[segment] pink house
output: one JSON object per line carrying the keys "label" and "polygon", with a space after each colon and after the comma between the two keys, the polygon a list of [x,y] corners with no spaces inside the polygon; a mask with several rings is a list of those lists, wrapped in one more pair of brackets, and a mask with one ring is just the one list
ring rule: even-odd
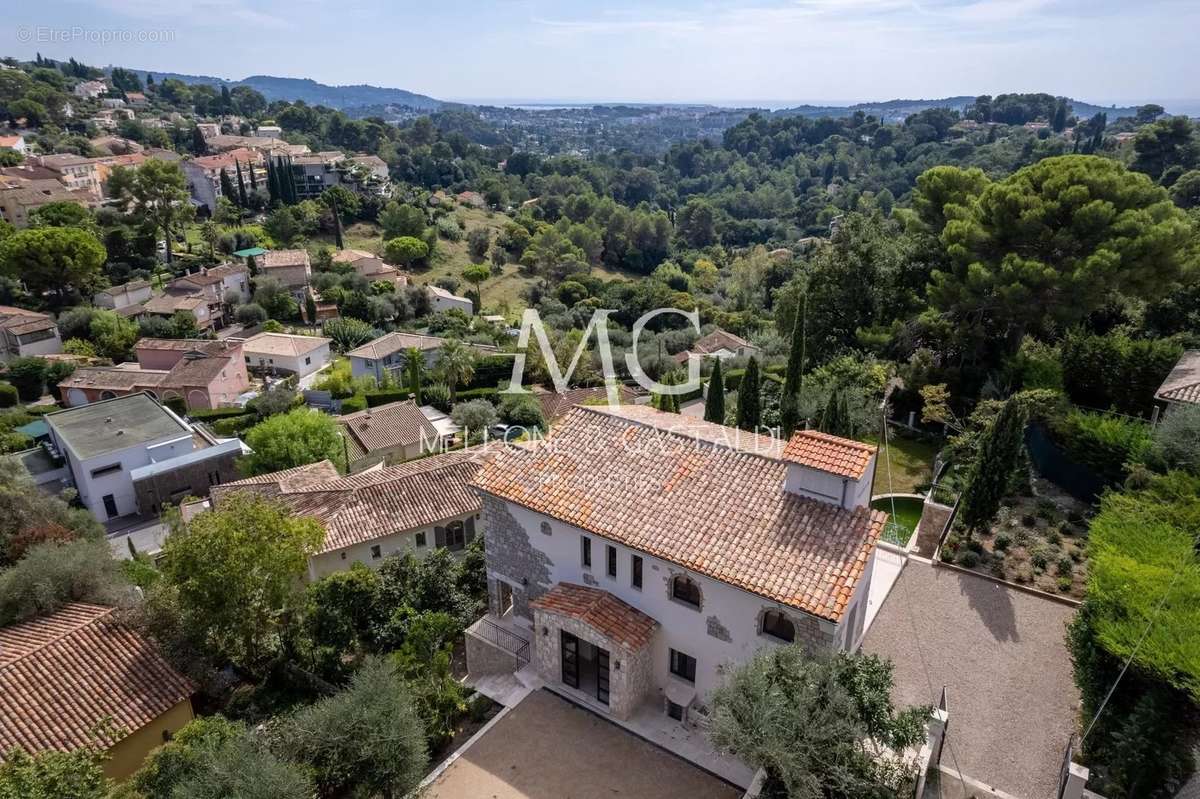
{"label": "pink house", "polygon": [[233,404],[239,395],[249,388],[250,383],[240,342],[217,340],[178,340],[142,338],[134,347],[141,370],[168,370],[160,399],[165,401],[173,396],[182,397],[189,408],[212,408]]}

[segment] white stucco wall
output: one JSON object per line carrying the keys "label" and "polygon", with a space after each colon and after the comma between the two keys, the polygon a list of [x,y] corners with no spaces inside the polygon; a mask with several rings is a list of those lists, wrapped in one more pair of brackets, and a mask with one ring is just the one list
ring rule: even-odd
{"label": "white stucco wall", "polygon": [[[65,448],[80,500],[99,521],[106,521],[109,517],[104,507],[103,497],[112,493],[120,517],[138,512],[136,496],[130,474],[133,469],[188,453],[193,450],[193,441],[190,435],[184,434],[148,444],[143,444],[80,461],[72,450]],[[121,469],[93,478],[90,472],[120,463]]]}
{"label": "white stucco wall", "polygon": [[[806,630],[815,628],[835,642],[840,638],[837,626],[764,598],[683,568],[513,504],[506,503],[508,511],[528,535],[531,545],[548,556],[551,581],[591,585],[609,592],[658,621],[662,625],[651,646],[654,678],[659,687],[678,679],[669,673],[669,649],[673,648],[697,659],[695,691],[702,700],[720,683],[722,664],[747,661],[762,645],[778,645],[777,640],[759,633],[759,620],[763,610],[782,610],[796,625],[798,642]],[[701,586],[702,602],[700,611],[670,598],[668,581],[674,574],[686,573]],[[533,593],[535,586],[523,587],[520,579],[526,575],[505,575],[496,567],[504,561],[489,554],[489,580],[505,580],[517,594]],[[643,556],[643,587],[639,590],[631,587],[631,555]],[[606,575],[606,545],[617,547],[617,578]],[[592,537],[592,568],[583,568],[581,537],[585,535]],[[728,642],[710,634],[709,618],[713,616],[728,633]],[[542,522],[549,522],[552,533],[548,536],[541,532]]]}
{"label": "white stucco wall", "polygon": [[785,490],[834,504],[839,504],[849,509],[869,504],[875,469],[875,456],[873,456],[862,479],[855,481],[826,472],[790,463],[785,481]]}

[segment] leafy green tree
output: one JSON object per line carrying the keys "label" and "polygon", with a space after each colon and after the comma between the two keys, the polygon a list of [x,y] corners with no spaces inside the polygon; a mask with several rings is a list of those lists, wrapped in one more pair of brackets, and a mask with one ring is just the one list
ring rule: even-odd
{"label": "leafy green tree", "polygon": [[235,320],[240,324],[247,327],[255,326],[261,324],[267,320],[268,316],[266,310],[260,305],[256,303],[247,303],[237,307],[234,313]]}
{"label": "leafy green tree", "polygon": [[378,612],[379,580],[376,572],[360,563],[354,563],[349,570],[336,572],[308,585],[306,594],[305,628],[314,645],[327,651],[334,658],[340,661],[344,656],[366,650],[373,638],[373,625]]}
{"label": "leafy green tree", "polygon": [[[215,662],[229,661],[254,672],[279,653],[281,632],[300,599],[300,581],[307,571],[308,560],[320,547],[325,531],[313,518],[294,516],[281,504],[250,493],[237,492],[225,497],[215,509],[201,514],[185,524],[177,524],[164,543],[162,590],[168,593],[178,610],[181,623],[204,645],[205,651]],[[290,415],[273,417],[262,425]]]}
{"label": "leafy green tree", "polygon": [[724,382],[722,374],[721,360],[717,358],[711,373],[704,411],[704,420],[718,424],[725,424],[725,395]]}
{"label": "leafy green tree", "polygon": [[37,208],[30,212],[29,217],[30,227],[71,227],[84,229],[94,233],[95,223],[95,217],[89,209],[75,202],[61,201],[46,204]]}
{"label": "leafy green tree", "polygon": [[0,799],[108,799],[111,785],[103,773],[103,755],[99,750],[81,749],[63,752],[49,750],[31,756],[22,749],[13,749],[0,764]]}
{"label": "leafy green tree", "polygon": [[310,799],[315,794],[312,780],[303,770],[275,755],[254,735],[239,726],[238,732],[226,737],[212,734],[205,740],[189,742],[190,748],[169,793],[151,793],[146,799],[228,799],[232,797],[253,797],[257,799]]}
{"label": "leafy green tree", "polygon": [[386,263],[407,268],[429,255],[429,248],[427,244],[419,239],[406,236],[402,236],[387,241],[384,250],[384,259]]}
{"label": "leafy green tree", "polygon": [[104,247],[96,237],[87,231],[75,228],[43,227],[22,230],[0,240],[0,268],[3,274],[20,279],[34,292],[55,292],[60,305],[72,288],[88,295],[99,278],[106,255]]}
{"label": "leafy green tree", "polygon": [[1175,167],[1186,171],[1200,166],[1200,138],[1197,134],[1195,125],[1185,116],[1174,116],[1158,120],[1141,128],[1134,140],[1135,157],[1130,168],[1150,176],[1154,180],[1160,180],[1167,171]]}
{"label": "leafy green tree", "polygon": [[140,334],[138,326],[134,321],[121,316],[114,311],[106,309],[96,309],[89,324],[89,334],[98,354],[118,362],[127,359]]}
{"label": "leafy green tree", "polygon": [[480,441],[497,422],[499,417],[495,407],[491,402],[485,399],[477,399],[453,405],[450,418],[468,434],[468,440],[472,443]]}
{"label": "leafy green tree", "polygon": [[983,190],[967,214],[948,223],[940,236],[953,262],[947,271],[934,270],[929,295],[935,307],[965,320],[983,318],[1014,351],[1026,332],[1043,332],[1053,325],[1069,325],[1099,307],[1115,291],[1131,297],[1154,299],[1180,275],[1187,257],[1191,228],[1182,212],[1171,204],[1164,190],[1114,161],[1099,157],[1064,156],[1042,160]]}
{"label": "leafy green tree", "polygon": [[336,423],[330,416],[305,408],[301,408],[274,416],[253,427],[246,433],[245,440],[252,452],[243,459],[240,465],[246,475],[258,475],[327,460],[344,466],[343,443]]}
{"label": "leafy green tree", "polygon": [[1192,169],[1179,177],[1170,189],[1171,197],[1178,206],[1185,209],[1191,209],[1200,206],[1200,169]]}
{"label": "leafy green tree", "polygon": [[[54,611],[70,602],[91,602],[99,604],[117,604],[127,598],[128,587],[106,542],[98,537],[71,539],[77,534],[61,526],[56,530],[22,528],[38,536],[19,560],[0,574],[0,626]],[[45,524],[56,524],[52,519],[46,519]],[[55,515],[61,518],[67,515],[61,512]],[[27,543],[19,539],[14,539],[19,544]]]}
{"label": "leafy green tree", "polygon": [[[184,175],[180,166],[176,163],[155,159],[149,159],[134,169],[128,180],[118,181],[119,190],[115,197],[122,206],[131,208],[132,212],[160,233],[166,245],[166,256],[168,264],[173,260],[172,249],[173,232],[191,220],[194,214]],[[114,174],[122,168],[115,168]]]}
{"label": "leafy green tree", "polygon": [[738,397],[736,421],[736,426],[743,430],[757,432],[761,422],[761,394],[758,362],[756,358],[751,357],[738,387]]}
{"label": "leafy green tree", "polygon": [[10,362],[7,366],[7,380],[17,388],[20,398],[26,402],[33,402],[41,398],[45,391],[46,385],[47,363],[45,359],[37,357],[19,357]]}
{"label": "leafy green tree", "polygon": [[426,224],[426,218],[424,212],[414,206],[400,203],[393,200],[386,204],[379,214],[379,223],[381,227],[384,241],[388,241],[401,237],[419,238],[425,230]]}
{"label": "leafy green tree", "polygon": [[208,764],[212,752],[228,742],[247,736],[245,726],[219,715],[197,717],[184,725],[167,743],[151,752],[131,781],[139,797],[146,799],[171,799],[176,786]]}
{"label": "leafy green tree", "polygon": [[491,242],[491,229],[484,227],[476,227],[468,231],[467,238],[468,252],[471,258],[476,261],[482,261],[486,255]]}
{"label": "leafy green tree", "polygon": [[800,644],[786,647],[762,649],[750,662],[734,668],[713,694],[710,736],[718,750],[736,756],[751,765],[765,769],[769,788],[792,799],[851,799],[856,797],[901,795],[912,790],[913,768],[892,755],[922,740],[928,708],[914,707],[897,711],[891,702],[892,664],[871,655],[824,652],[810,656]]}
{"label": "leafy green tree", "polygon": [[979,532],[994,519],[1002,501],[1008,492],[1024,446],[1025,409],[1016,398],[1010,398],[1004,405],[997,417],[990,423],[981,436],[976,457],[969,470],[964,491],[959,504],[959,518],[969,533]]}
{"label": "leafy green tree", "polygon": [[284,721],[277,735],[278,747],[291,758],[312,768],[321,796],[377,796],[386,799],[401,799],[416,788],[424,774],[428,760],[425,744],[425,730],[405,683],[387,660],[369,660],[355,673],[346,689],[299,711]]}

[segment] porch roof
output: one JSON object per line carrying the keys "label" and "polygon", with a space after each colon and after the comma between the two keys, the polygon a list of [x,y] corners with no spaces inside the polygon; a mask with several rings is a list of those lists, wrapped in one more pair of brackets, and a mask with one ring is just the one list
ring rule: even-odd
{"label": "porch roof", "polygon": [[657,621],[609,593],[602,590],[576,584],[559,582],[544,595],[530,602],[533,608],[579,620],[591,627],[606,637],[631,650],[638,650],[650,642],[658,625]]}

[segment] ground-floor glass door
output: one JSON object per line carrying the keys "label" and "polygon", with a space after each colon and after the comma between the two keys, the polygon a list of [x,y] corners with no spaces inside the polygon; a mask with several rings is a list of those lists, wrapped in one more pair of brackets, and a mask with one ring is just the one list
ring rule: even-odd
{"label": "ground-floor glass door", "polygon": [[579,688],[579,642],[576,636],[565,631],[561,631],[561,652],[562,680],[564,684],[574,688]]}

